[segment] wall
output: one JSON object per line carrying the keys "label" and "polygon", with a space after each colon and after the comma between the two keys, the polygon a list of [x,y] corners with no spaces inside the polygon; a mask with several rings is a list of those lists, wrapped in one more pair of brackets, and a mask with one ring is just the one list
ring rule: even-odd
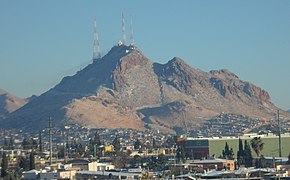
{"label": "wall", "polygon": [[[219,157],[221,155],[226,143],[227,142],[230,148],[233,148],[234,154],[236,158],[238,147],[238,140],[237,138],[235,139],[213,139],[209,140],[209,153],[211,157],[215,153],[215,157]],[[268,157],[273,157],[273,156],[277,157],[279,156],[278,147],[278,137],[274,136],[275,137],[264,137],[263,136],[262,141],[264,144],[264,148],[261,154]],[[282,146],[282,156],[287,158],[290,152],[289,150],[290,148],[290,137],[283,137],[281,138]],[[257,157],[254,151],[252,149],[252,153],[253,157]],[[251,138],[247,139],[248,143],[250,143]],[[244,144],[244,139],[240,138],[243,140],[243,146]]]}

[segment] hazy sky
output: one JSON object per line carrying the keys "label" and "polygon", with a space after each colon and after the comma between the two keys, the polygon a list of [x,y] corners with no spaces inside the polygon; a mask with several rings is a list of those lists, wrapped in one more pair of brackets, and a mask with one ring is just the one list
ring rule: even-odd
{"label": "hazy sky", "polygon": [[176,56],[180,57],[192,66],[205,71],[226,68],[238,75],[242,80],[249,81],[268,91],[274,103],[284,109],[290,109],[290,0],[183,0],[179,1],[161,0],[152,0],[140,1],[132,0],[120,1],[106,0],[102,1],[90,0],[53,0],[45,1],[33,0],[21,1],[1,0],[0,5],[0,87],[20,97],[27,97],[33,94],[39,95],[56,85],[64,76],[71,75],[91,62],[93,45],[93,20],[96,15],[102,53],[105,53],[121,39],[121,14],[124,13],[127,33],[127,41],[129,41],[129,19],[132,14],[135,39],[135,43],[147,57],[156,62],[164,63]]}

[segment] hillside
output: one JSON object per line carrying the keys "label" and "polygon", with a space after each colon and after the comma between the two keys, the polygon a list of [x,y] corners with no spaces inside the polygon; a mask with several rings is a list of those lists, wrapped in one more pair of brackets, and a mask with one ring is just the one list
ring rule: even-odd
{"label": "hillside", "polygon": [[27,101],[9,93],[7,91],[0,89],[0,119],[2,119],[8,116],[9,114],[9,113],[13,112],[21,107],[26,104]]}
{"label": "hillside", "polygon": [[[278,108],[271,102],[269,94],[264,90],[251,83],[240,80],[237,75],[225,69],[206,72],[191,67],[180,58],[176,57],[164,64],[155,63],[142,54],[141,50],[135,47],[121,45],[113,47],[104,57],[94,62],[72,76],[66,77],[56,86],[30,102],[2,121],[6,128],[17,127],[22,127],[26,130],[33,131],[46,127],[48,117],[52,116],[56,125],[61,126],[70,123],[75,123],[89,127],[96,127],[115,128],[122,127],[142,130],[148,129],[158,129],[163,132],[174,133],[197,128],[203,121],[223,113],[240,114],[259,119],[271,119]],[[288,113],[281,110],[284,117],[289,117]]]}

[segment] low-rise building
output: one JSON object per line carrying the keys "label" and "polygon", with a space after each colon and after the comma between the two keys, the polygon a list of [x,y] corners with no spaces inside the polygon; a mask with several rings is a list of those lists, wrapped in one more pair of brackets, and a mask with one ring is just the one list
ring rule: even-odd
{"label": "low-rise building", "polygon": [[197,166],[203,170],[208,170],[212,169],[219,170],[225,169],[230,170],[234,170],[235,168],[234,164],[234,160],[218,159],[204,159],[206,160],[201,160],[195,161],[189,164],[191,164]]}
{"label": "low-rise building", "polygon": [[[192,138],[194,137],[180,138],[178,140],[178,144],[183,147],[186,158],[193,159],[199,159],[213,157],[211,156],[219,157],[224,149],[226,142],[229,147],[233,149],[233,153],[238,151],[239,138],[245,143],[246,139],[248,143],[255,137],[261,137],[264,144],[264,147],[261,153],[266,157],[278,157],[278,145],[279,137],[272,134],[265,134],[261,135],[254,133],[251,134],[244,134],[246,135],[236,137],[232,136],[225,136],[207,138],[203,137]],[[282,150],[282,156],[286,157],[290,153],[286,150],[290,149],[290,136],[287,134],[281,134],[281,140],[283,149]],[[238,153],[234,153],[236,157],[237,154]],[[255,157],[255,154],[252,155]]]}
{"label": "low-rise building", "polygon": [[66,164],[71,164],[71,168],[77,170],[87,170],[89,169],[89,165],[90,161],[85,159],[75,159],[70,161]]}
{"label": "low-rise building", "polygon": [[105,171],[115,169],[115,166],[111,164],[102,163],[96,162],[92,162],[88,164],[88,171]]}
{"label": "low-rise building", "polygon": [[56,172],[47,172],[43,171],[39,173],[40,177],[40,180],[57,180],[58,178],[58,173]]}
{"label": "low-rise building", "polygon": [[22,176],[23,174],[23,180],[35,180],[39,179],[39,175],[40,171],[35,170],[31,170],[29,171],[23,172]]}
{"label": "low-rise building", "polygon": [[277,172],[276,176],[283,177],[290,177],[290,165],[278,165],[277,164],[276,169],[278,173]]}
{"label": "low-rise building", "polygon": [[76,174],[76,179],[80,180],[95,179],[139,179],[139,178],[141,175],[141,173],[134,173],[122,172],[118,172],[110,171],[112,172],[106,171],[78,171]]}
{"label": "low-rise building", "polygon": [[60,179],[75,179],[76,171],[77,170],[59,170],[57,171],[58,179],[62,180]]}

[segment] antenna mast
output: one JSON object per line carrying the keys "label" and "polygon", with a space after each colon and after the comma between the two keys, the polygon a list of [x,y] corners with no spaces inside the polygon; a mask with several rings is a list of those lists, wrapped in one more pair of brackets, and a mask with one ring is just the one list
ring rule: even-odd
{"label": "antenna mast", "polygon": [[101,54],[100,49],[99,39],[97,30],[96,17],[94,17],[94,40],[93,55],[93,61],[95,61],[101,58]]}
{"label": "antenna mast", "polygon": [[123,12],[122,15],[122,41],[125,46],[126,41],[126,37],[125,28],[125,22]]}
{"label": "antenna mast", "polygon": [[130,38],[131,44],[129,45],[134,46],[134,41],[133,30],[132,21],[132,17],[131,15],[130,24]]}

